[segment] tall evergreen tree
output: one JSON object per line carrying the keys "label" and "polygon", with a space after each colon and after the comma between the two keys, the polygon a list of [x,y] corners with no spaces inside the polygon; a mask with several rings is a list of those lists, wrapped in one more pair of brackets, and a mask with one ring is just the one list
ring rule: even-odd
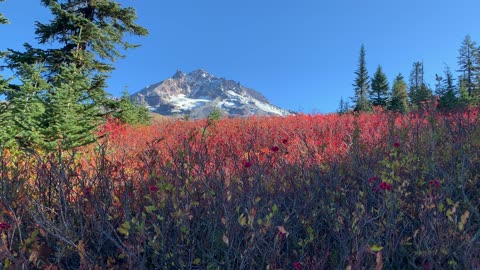
{"label": "tall evergreen tree", "polygon": [[99,109],[95,104],[92,97],[84,94],[83,89],[88,89],[92,87],[92,81],[79,69],[75,66],[64,64],[60,69],[58,74],[54,77],[50,87],[45,93],[43,100],[45,107],[45,112],[42,116],[41,129],[41,133],[44,143],[43,147],[48,150],[63,149],[67,149],[87,144],[93,142],[95,138],[93,132],[99,123]]}
{"label": "tall evergreen tree", "polygon": [[146,107],[141,104],[136,103],[131,100],[130,96],[127,91],[124,91],[121,98],[111,106],[116,108],[113,113],[113,116],[118,119],[123,123],[136,124],[145,124],[150,122],[150,118],[149,111]]}
{"label": "tall evergreen tree", "polygon": [[388,107],[390,110],[404,113],[408,111],[408,104],[407,85],[402,74],[398,74],[393,83],[391,97],[389,102]]}
{"label": "tall evergreen tree", "polygon": [[459,69],[458,71],[461,72],[461,83],[466,89],[469,95],[472,95],[472,93],[476,87],[475,82],[480,70],[479,59],[479,49],[468,34],[464,39],[460,48],[459,51],[458,61]]}
{"label": "tall evergreen tree", "polygon": [[459,100],[458,102],[460,106],[466,107],[470,105],[476,105],[476,100],[469,94],[468,89],[464,82],[462,81],[462,77],[460,77],[458,87],[459,96]]}
{"label": "tall evergreen tree", "polygon": [[[5,90],[6,86],[6,81],[0,73],[0,94],[4,94],[3,91]],[[8,21],[1,12],[0,14],[0,25],[9,23],[8,22]],[[4,57],[4,52],[0,51],[0,59]],[[0,2],[5,2],[5,0],[0,0]],[[1,67],[0,69],[1,71]]]}
{"label": "tall evergreen tree", "polygon": [[457,94],[457,90],[454,81],[454,76],[450,70],[448,66],[444,69],[444,77],[436,76],[440,79],[439,81],[439,85],[436,90],[436,93],[439,97],[439,108],[446,110],[452,109],[457,106],[458,101]]}
{"label": "tall evergreen tree", "polygon": [[[72,147],[91,141],[95,123],[99,123],[105,116],[114,112],[118,106],[110,99],[105,91],[107,78],[113,67],[113,62],[124,55],[120,51],[138,46],[125,42],[125,35],[137,35],[142,36],[147,34],[147,30],[135,23],[136,17],[134,8],[123,8],[117,1],[103,0],[42,0],[43,5],[49,8],[53,15],[53,19],[47,24],[37,22],[35,32],[40,44],[52,46],[47,49],[38,49],[26,43],[24,52],[10,50],[6,58],[8,67],[16,72],[16,77],[23,78],[23,83],[28,82],[32,72],[29,67],[35,67],[42,66],[38,74],[47,84],[41,88],[37,85],[20,85],[14,86],[15,91],[7,92],[7,99],[16,104],[11,108],[17,110],[32,100],[27,98],[34,93],[35,99],[42,102],[44,110],[41,123],[32,123],[32,127],[40,126],[42,139],[52,147]],[[21,124],[20,128],[28,128]]]}
{"label": "tall evergreen tree", "polygon": [[30,148],[42,145],[43,139],[41,134],[43,114],[45,110],[44,104],[42,101],[42,93],[48,91],[49,85],[41,76],[42,68],[41,66],[29,65],[24,65],[21,72],[25,75],[21,79],[22,84],[17,88],[9,90],[8,95],[9,97],[8,112],[12,118],[13,126],[9,127],[9,130],[14,137],[19,146],[23,147]]}
{"label": "tall evergreen tree", "polygon": [[408,95],[410,100],[410,103],[413,108],[418,108],[420,107],[431,98],[432,94],[432,90],[427,86],[424,80],[424,68],[422,62],[414,62],[412,68],[410,75],[410,79]]}
{"label": "tall evergreen tree", "polygon": [[50,73],[58,72],[62,65],[74,63],[78,67],[102,73],[110,72],[113,68],[112,63],[119,58],[124,57],[118,48],[127,49],[139,46],[125,42],[125,34],[143,36],[149,32],[135,23],[136,15],[134,8],[123,8],[117,1],[103,0],[41,0],[44,6],[48,7],[53,15],[53,19],[47,24],[36,22],[36,35],[40,44],[45,45],[55,43],[59,44],[59,48],[52,48],[44,50],[36,49],[27,44],[25,52],[12,51],[11,66],[21,63],[29,63],[42,62]]}
{"label": "tall evergreen tree", "polygon": [[415,105],[420,106],[431,99],[433,94],[432,90],[427,84],[423,83],[420,87],[419,91],[417,93],[417,102],[419,102]]}
{"label": "tall evergreen tree", "polygon": [[411,73],[410,71],[409,86],[408,94],[410,101],[410,103],[414,106],[419,106],[420,104],[420,99],[419,94],[421,86],[424,84],[424,74],[423,63],[418,61],[413,63]]}
{"label": "tall evergreen tree", "polygon": [[354,110],[357,111],[368,111],[372,109],[367,98],[367,94],[369,93],[370,86],[368,72],[367,72],[365,56],[366,55],[363,43],[361,46],[360,53],[358,69],[355,72],[356,76],[357,76],[353,84],[354,88],[355,94],[353,98],[353,101],[355,105]]}
{"label": "tall evergreen tree", "polygon": [[438,96],[438,94],[442,86],[443,77],[437,74],[435,74],[435,82],[436,80],[435,88],[435,92]]}
{"label": "tall evergreen tree", "polygon": [[89,90],[88,94],[95,98],[94,102],[105,108],[109,104],[105,90],[106,85],[105,81],[109,72],[113,70],[113,63],[119,58],[124,57],[120,49],[124,50],[138,46],[125,41],[125,35],[134,35],[143,36],[147,34],[147,30],[135,23],[136,15],[134,8],[124,8],[117,1],[103,0],[41,0],[43,4],[51,10],[54,18],[47,24],[36,22],[36,33],[39,43],[43,45],[58,44],[58,47],[46,49],[37,49],[26,43],[24,52],[11,50],[7,60],[10,68],[17,71],[22,64],[30,64],[41,63],[46,68],[44,74],[48,81],[58,73],[64,64],[73,64],[83,72],[89,75],[94,85]]}
{"label": "tall evergreen tree", "polygon": [[341,114],[345,114],[346,113],[350,110],[350,106],[348,102],[343,99],[343,97],[341,97],[338,110],[337,109],[337,113],[341,115]]}
{"label": "tall evergreen tree", "polygon": [[370,98],[370,100],[373,106],[380,106],[385,107],[387,103],[389,86],[388,83],[387,78],[383,71],[381,66],[379,65],[372,79],[371,84],[371,91],[369,92]]}
{"label": "tall evergreen tree", "polygon": [[[8,143],[12,141],[12,136],[13,132],[12,131],[13,121],[11,112],[8,109],[8,103],[0,100],[0,127],[2,127],[0,130],[0,147],[6,147]],[[0,73],[0,95],[5,95],[8,91],[9,87],[9,83]],[[8,23],[8,20],[4,17],[2,13],[0,13],[0,25]],[[4,55],[4,52],[0,51],[0,59],[2,59]],[[5,0],[0,0],[0,2],[5,2]]]}

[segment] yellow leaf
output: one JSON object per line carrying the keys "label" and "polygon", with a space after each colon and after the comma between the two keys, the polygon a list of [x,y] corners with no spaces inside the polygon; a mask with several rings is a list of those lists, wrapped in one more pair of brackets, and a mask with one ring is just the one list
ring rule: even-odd
{"label": "yellow leaf", "polygon": [[127,221],[124,223],[117,229],[119,233],[120,233],[126,237],[130,236],[129,235],[129,231],[131,227],[130,223],[131,222]]}
{"label": "yellow leaf", "polygon": [[458,226],[459,230],[463,232],[464,226],[466,223],[469,217],[470,213],[467,209],[464,214],[461,216],[461,220]]}
{"label": "yellow leaf", "polygon": [[242,213],[238,219],[238,221],[241,226],[245,226],[246,222],[246,218]]}
{"label": "yellow leaf", "polygon": [[382,247],[377,245],[373,245],[369,248],[374,252],[378,252],[382,250],[384,248]]}

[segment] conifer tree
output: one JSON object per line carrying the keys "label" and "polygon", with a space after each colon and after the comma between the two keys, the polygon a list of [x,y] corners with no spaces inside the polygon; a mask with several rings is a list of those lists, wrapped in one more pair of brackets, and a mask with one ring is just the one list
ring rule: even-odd
{"label": "conifer tree", "polygon": [[468,34],[464,39],[460,48],[459,51],[458,61],[459,69],[458,71],[461,72],[461,79],[460,83],[465,87],[469,95],[472,95],[472,92],[476,89],[475,81],[478,76],[480,71],[479,50],[475,42],[471,40],[471,38]]}
{"label": "conifer tree", "polygon": [[341,115],[341,114],[345,114],[346,113],[350,110],[350,106],[348,102],[343,99],[343,97],[341,97],[338,110],[337,109],[337,113]]}
{"label": "conifer tree", "polygon": [[370,96],[370,100],[373,106],[380,106],[385,107],[387,103],[389,86],[388,83],[387,78],[383,71],[381,66],[379,65],[372,79],[371,84],[371,91],[369,92]]}
{"label": "conifer tree", "polygon": [[457,106],[458,101],[457,94],[457,90],[454,83],[454,77],[448,66],[444,71],[444,77],[437,76],[439,80],[439,86],[436,90],[436,93],[439,97],[439,103],[438,107],[441,109],[448,110],[452,109]]}
{"label": "conifer tree", "polygon": [[[69,148],[91,142],[95,126],[109,114],[114,113],[118,106],[110,99],[105,91],[107,78],[113,67],[113,62],[124,56],[121,51],[138,46],[125,42],[125,35],[147,35],[147,30],[135,23],[136,17],[134,8],[123,8],[117,1],[103,0],[41,0],[43,4],[51,10],[54,18],[46,24],[37,22],[35,31],[39,43],[46,46],[51,45],[48,49],[38,49],[26,43],[24,52],[10,50],[6,58],[7,66],[15,72],[16,77],[22,78],[22,85],[13,86],[14,90],[6,92],[6,97],[12,104],[12,110],[19,110],[34,100],[39,101],[44,110],[37,110],[41,113],[41,122],[33,121],[14,121],[21,130],[25,130],[21,140],[31,139],[35,136],[26,131],[33,129],[39,134],[38,139],[43,141],[51,150],[56,147]],[[37,67],[36,73],[46,84],[40,85],[29,83],[32,75],[32,67]]]}
{"label": "conifer tree", "polygon": [[464,82],[461,81],[462,77],[460,77],[460,82],[458,88],[459,96],[459,100],[458,102],[460,106],[465,107],[469,106],[470,105],[475,105],[476,103],[475,99],[469,94],[468,89]]}
{"label": "conifer tree", "polygon": [[420,106],[431,99],[433,94],[432,95],[432,90],[427,84],[423,83],[422,84],[420,87],[420,88],[417,93],[417,102],[419,102],[415,105]]}
{"label": "conifer tree", "polygon": [[56,42],[60,47],[43,50],[36,49],[27,44],[25,52],[12,51],[11,60],[11,66],[21,63],[31,63],[42,62],[50,73],[56,74],[63,64],[75,64],[77,68],[104,73],[110,72],[113,68],[112,62],[124,56],[118,48],[127,49],[139,46],[125,42],[125,34],[143,36],[149,32],[135,23],[136,15],[134,8],[123,8],[117,1],[103,0],[41,0],[44,6],[49,7],[54,17],[48,24],[36,22],[36,33],[39,44],[46,45]]}
{"label": "conifer tree", "polygon": [[10,129],[14,138],[20,147],[31,148],[43,145],[43,140],[41,132],[42,126],[42,120],[45,109],[44,103],[42,101],[42,94],[44,91],[48,91],[49,85],[41,76],[42,68],[41,66],[25,65],[22,68],[23,77],[21,77],[21,85],[13,89],[10,89],[7,95],[9,97],[8,112],[11,117],[13,125]]}
{"label": "conifer tree", "polygon": [[24,64],[32,64],[41,63],[45,68],[43,75],[49,82],[63,68],[63,64],[72,64],[90,77],[93,84],[89,91],[88,95],[95,97],[94,102],[105,109],[106,105],[109,104],[105,90],[108,73],[113,70],[113,63],[118,59],[124,57],[121,51],[139,46],[125,41],[125,35],[133,35],[144,36],[149,32],[135,23],[136,15],[134,8],[124,8],[117,1],[103,0],[41,0],[42,4],[51,10],[54,18],[48,23],[36,23],[36,33],[39,43],[43,45],[58,44],[58,47],[46,49],[37,49],[26,43],[24,52],[11,50],[7,59],[10,69],[17,70]]}
{"label": "conifer tree", "polygon": [[354,88],[355,94],[353,98],[353,101],[355,105],[354,110],[357,111],[370,111],[371,107],[367,98],[367,94],[369,93],[370,86],[368,72],[367,72],[365,56],[366,55],[363,43],[361,46],[360,53],[358,69],[354,72],[357,76],[353,84]]}
{"label": "conifer tree", "polygon": [[391,98],[388,105],[388,109],[390,110],[404,113],[408,111],[408,104],[407,85],[402,74],[398,74],[394,81],[392,88]]}
{"label": "conifer tree", "polygon": [[127,91],[124,91],[121,98],[117,101],[116,101],[110,106],[115,109],[113,113],[114,118],[120,119],[119,120],[124,123],[135,124],[146,124],[150,122],[149,110],[144,106],[131,101],[130,97]]}
{"label": "conifer tree", "polygon": [[83,90],[92,88],[92,81],[77,67],[71,65],[64,64],[60,69],[58,74],[54,77],[51,86],[45,94],[43,101],[45,105],[45,112],[42,116],[41,129],[41,133],[45,143],[44,147],[48,150],[63,149],[67,149],[87,144],[93,142],[95,139],[93,132],[99,123],[99,109],[95,104],[92,97],[84,94]]}
{"label": "conifer tree", "polygon": [[[0,147],[6,147],[9,143],[13,141],[12,139],[13,129],[12,131],[13,123],[12,114],[8,109],[9,107],[7,102],[0,101],[0,128],[0,143]],[[0,95],[4,95],[8,92],[9,88],[9,81],[7,80],[0,74]],[[8,23],[8,20],[4,17],[2,13],[0,13],[0,25]],[[4,52],[0,51],[0,59],[4,57]],[[5,0],[0,0],[0,2],[5,2]]]}
{"label": "conifer tree", "polygon": [[422,62],[414,62],[412,68],[410,75],[410,81],[408,94],[410,101],[411,106],[414,108],[418,108],[420,107],[431,98],[432,94],[432,90],[427,86],[424,80],[424,70]]}
{"label": "conifer tree", "polygon": [[[7,86],[7,82],[0,73],[0,94],[4,94],[5,89],[6,91]],[[4,17],[2,13],[0,13],[0,25],[9,23],[8,22],[8,20]],[[0,51],[0,59],[4,57],[4,52]],[[5,0],[0,0],[0,2],[5,2]],[[1,67],[0,69],[1,71]]]}
{"label": "conifer tree", "polygon": [[409,84],[408,97],[409,95],[410,104],[412,104],[412,106],[419,106],[420,104],[420,99],[419,94],[421,86],[424,84],[424,76],[423,63],[421,62],[414,62],[412,68],[410,75]]}

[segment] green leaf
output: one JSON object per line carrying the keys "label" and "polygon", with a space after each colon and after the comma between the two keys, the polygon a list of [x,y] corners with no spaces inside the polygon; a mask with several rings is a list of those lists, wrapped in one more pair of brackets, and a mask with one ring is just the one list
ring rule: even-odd
{"label": "green leaf", "polygon": [[150,214],[151,213],[154,211],[158,210],[157,209],[155,206],[151,205],[152,206],[146,206],[145,208],[146,212]]}
{"label": "green leaf", "polygon": [[242,213],[238,219],[238,221],[241,226],[245,226],[246,224],[247,219],[246,216],[245,217]]}
{"label": "green leaf", "polygon": [[183,224],[180,228],[180,230],[183,234],[187,234],[188,232],[188,228],[184,225]]}
{"label": "green leaf", "polygon": [[448,205],[453,205],[453,201],[449,198],[445,199],[447,200]]}
{"label": "green leaf", "polygon": [[438,206],[438,208],[442,213],[445,208],[444,204],[442,203],[441,202]]}
{"label": "green leaf", "polygon": [[164,189],[167,191],[172,191],[174,188],[173,184],[169,183],[165,185]]}
{"label": "green leaf", "polygon": [[382,250],[384,248],[380,246],[373,244],[375,245],[370,246],[370,248],[373,252],[377,252]]}
{"label": "green leaf", "polygon": [[127,221],[124,223],[117,229],[119,233],[125,236],[126,237],[130,236],[129,235],[129,230],[131,229],[131,225],[129,221]]}

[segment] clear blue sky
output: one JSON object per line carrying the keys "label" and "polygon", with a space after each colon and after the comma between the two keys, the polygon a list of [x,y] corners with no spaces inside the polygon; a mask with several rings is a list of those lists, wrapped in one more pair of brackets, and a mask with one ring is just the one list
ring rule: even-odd
{"label": "clear blue sky", "polygon": [[[274,104],[289,109],[306,112],[334,112],[338,107],[340,97],[349,98],[353,95],[354,72],[357,68],[360,45],[365,44],[368,73],[373,76],[377,65],[381,64],[390,82],[400,72],[407,78],[414,61],[423,61],[426,79],[433,87],[435,74],[443,71],[445,64],[456,70],[458,50],[466,34],[470,34],[474,41],[480,41],[480,0],[405,0],[399,1],[377,0],[341,0],[331,1],[309,0],[239,0],[235,1],[217,0],[194,0],[146,1],[122,0],[121,4],[136,8],[139,19],[138,23],[150,30],[148,37],[133,40],[143,46],[127,52],[127,57],[116,62],[116,69],[109,80],[109,92],[117,96],[126,86],[131,94],[149,84],[158,82],[173,75],[178,68],[186,73],[200,67],[217,76],[235,80],[264,94]],[[11,25],[0,26],[0,50],[7,48],[20,49],[24,42],[34,43],[34,21],[46,22],[49,18],[49,11],[40,5],[40,0],[8,0],[0,5],[0,11],[10,19]]]}

